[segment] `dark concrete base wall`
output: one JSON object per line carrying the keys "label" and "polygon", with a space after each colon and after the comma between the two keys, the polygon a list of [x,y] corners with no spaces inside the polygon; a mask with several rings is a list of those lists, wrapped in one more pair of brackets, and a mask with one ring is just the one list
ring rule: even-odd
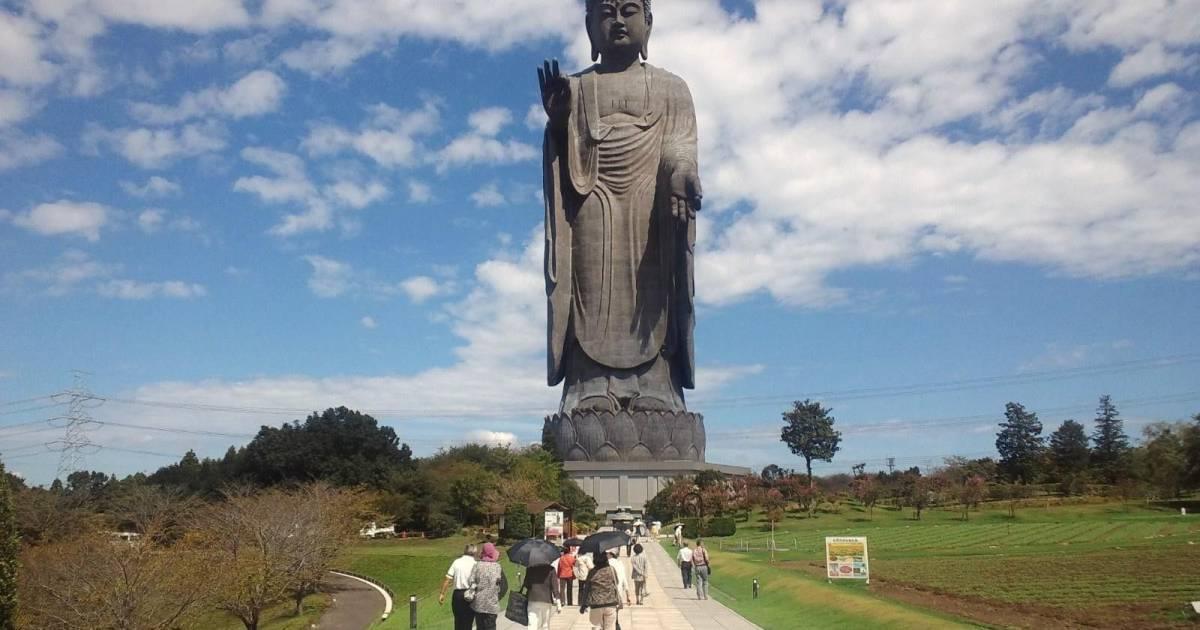
{"label": "dark concrete base wall", "polygon": [[564,470],[586,493],[597,501],[598,511],[602,513],[622,507],[629,507],[637,511],[643,510],[646,502],[657,494],[671,479],[694,475],[703,470],[715,470],[731,475],[747,475],[752,473],[748,468],[690,461],[640,462],[574,462],[564,462]]}
{"label": "dark concrete base wall", "polygon": [[565,414],[556,414],[546,418],[544,434],[551,437],[560,456],[566,461],[595,462],[623,462],[704,461],[706,440],[703,415],[687,412],[668,412],[626,411],[612,412],[575,411]]}

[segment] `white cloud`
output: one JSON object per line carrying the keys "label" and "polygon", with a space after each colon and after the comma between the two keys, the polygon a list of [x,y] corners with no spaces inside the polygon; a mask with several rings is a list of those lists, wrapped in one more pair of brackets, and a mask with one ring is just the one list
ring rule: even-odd
{"label": "white cloud", "polygon": [[338,297],[355,288],[353,277],[353,270],[352,265],[321,256],[311,255],[303,258],[312,266],[312,273],[308,281],[308,286],[316,296],[327,299]]}
{"label": "white cloud", "polygon": [[541,130],[545,127],[547,120],[544,108],[539,104],[534,104],[529,107],[525,119],[525,126],[531,130]]}
{"label": "white cloud", "polygon": [[163,225],[165,218],[165,211],[158,209],[147,209],[139,214],[137,220],[138,227],[144,232],[149,233],[157,232]]}
{"label": "white cloud", "polygon": [[470,133],[457,137],[433,157],[440,173],[450,168],[475,164],[498,165],[510,164],[533,160],[541,156],[541,151],[530,145],[516,140],[503,141],[476,133]]}
{"label": "white cloud", "polygon": [[113,213],[110,209],[100,204],[89,202],[76,202],[68,200],[40,204],[26,213],[13,218],[13,224],[44,236],[78,236],[94,242],[99,240],[101,229],[107,225]]}
{"label": "white cloud", "polygon": [[453,4],[418,2],[414,0],[331,0],[318,2],[311,0],[265,0],[261,13],[264,23],[275,26],[298,24],[327,34],[331,39],[317,44],[327,48],[333,45],[358,46],[356,58],[378,49],[400,37],[409,36],[462,43],[472,47],[499,50],[549,35],[567,36],[582,22],[581,9],[574,3],[540,0],[512,0],[500,5],[492,0],[462,0]]}
{"label": "white cloud", "polygon": [[0,172],[21,167],[30,166],[52,159],[60,155],[64,150],[61,144],[49,136],[44,134],[30,135],[16,130],[0,128]]}
{"label": "white cloud", "polygon": [[349,181],[344,180],[337,182],[330,186],[325,187],[324,191],[327,198],[333,199],[348,207],[355,209],[361,209],[387,197],[389,193],[388,189],[381,183],[375,181],[362,185]]}
{"label": "white cloud", "polygon": [[477,207],[493,207],[503,205],[507,203],[505,196],[499,190],[495,183],[491,183],[471,194],[471,198]]}
{"label": "white cloud", "polygon": [[491,107],[472,112],[468,118],[468,123],[476,133],[486,136],[495,136],[512,121],[512,113],[509,109],[502,107]]}
{"label": "white cloud", "polygon": [[476,429],[468,432],[465,436],[466,442],[484,445],[504,447],[517,445],[517,436],[511,432],[504,432]]}
{"label": "white cloud", "polygon": [[181,193],[181,187],[175,182],[159,176],[151,176],[144,185],[139,185],[133,182],[121,181],[120,184],[121,188],[129,195],[141,198],[153,198],[177,195]]}
{"label": "white cloud", "polygon": [[378,323],[373,317],[369,316],[365,316],[361,318],[360,323],[362,327],[369,330],[373,330],[378,328]]}
{"label": "white cloud", "polygon": [[96,153],[103,147],[116,152],[135,165],[147,169],[159,169],[168,166],[177,160],[222,150],[226,145],[225,128],[212,122],[187,124],[180,129],[164,128],[121,128],[109,130],[97,125],[90,125],[85,129],[83,140],[85,152]]}
{"label": "white cloud", "polygon": [[121,265],[106,264],[93,260],[84,252],[77,250],[68,250],[54,262],[44,267],[5,273],[3,285],[7,290],[17,290],[30,284],[40,287],[45,294],[52,296],[62,296],[74,291],[84,284],[99,279],[109,278],[121,270]]}
{"label": "white cloud", "polygon": [[44,29],[37,21],[24,16],[15,15],[7,11],[0,11],[0,59],[5,60],[0,66],[0,79],[19,85],[37,85],[46,83],[55,77],[57,70],[56,66],[43,58],[46,54]]}
{"label": "white cloud", "polygon": [[400,287],[412,302],[420,304],[437,295],[443,292],[443,287],[435,280],[427,276],[417,276],[405,280],[400,283]]}
{"label": "white cloud", "polygon": [[[787,304],[824,306],[854,299],[854,291],[829,284],[830,275],[846,269],[887,266],[952,251],[990,261],[1038,265],[1055,273],[1094,278],[1113,278],[1191,269],[1200,263],[1200,218],[1185,200],[1200,198],[1200,163],[1192,153],[1191,110],[1178,111],[1179,96],[1170,88],[1149,91],[1141,108],[1102,94],[1079,94],[1036,83],[1041,45],[1087,52],[1109,47],[1134,52],[1157,40],[1167,50],[1196,45],[1200,32],[1179,3],[1066,2],[1052,5],[1025,0],[996,4],[847,2],[836,7],[814,0],[760,0],[752,17],[734,17],[716,0],[658,3],[651,61],[687,79],[697,101],[706,205],[700,219],[696,285],[701,302],[721,305],[764,292]],[[578,35],[570,48],[575,68],[589,64],[587,41]]]}
{"label": "white cloud", "polygon": [[340,219],[343,229],[350,230],[355,226],[353,220],[338,213],[338,208],[360,210],[386,197],[390,193],[383,184],[376,181],[360,183],[345,178],[320,188],[307,175],[305,161],[297,155],[263,147],[248,147],[241,152],[243,159],[271,171],[274,177],[250,176],[238,178],[234,184],[234,190],[255,195],[267,204],[297,204],[303,207],[303,211],[285,215],[281,221],[269,231],[276,236],[288,237],[312,231],[325,231],[331,229]]}
{"label": "white cloud", "polygon": [[207,295],[207,290],[202,285],[178,281],[154,282],[142,282],[131,280],[118,279],[105,282],[98,285],[97,290],[100,295],[104,297],[126,300],[147,300],[155,298],[188,299],[200,298]]}
{"label": "white cloud", "polygon": [[408,183],[408,190],[409,192],[408,199],[410,203],[422,204],[430,202],[433,198],[432,189],[428,184],[417,180],[410,180]]}
{"label": "white cloud", "polygon": [[1046,344],[1044,352],[1018,366],[1017,371],[1021,373],[1068,369],[1113,362],[1113,355],[1133,348],[1134,344],[1125,338],[1111,342],[1102,342],[1072,345],[1055,342]]}
{"label": "white cloud", "polygon": [[205,116],[216,115],[238,119],[271,113],[278,109],[286,92],[286,83],[274,73],[264,70],[257,70],[246,75],[227,88],[212,87],[199,91],[186,93],[176,106],[166,106],[148,103],[134,103],[131,107],[132,114],[144,123],[154,125],[170,125]]}
{"label": "white cloud", "polygon": [[1195,55],[1185,55],[1181,53],[1168,51],[1158,42],[1150,42],[1139,50],[1124,57],[1112,71],[1109,77],[1109,84],[1118,87],[1127,87],[1158,76],[1189,68],[1194,69],[1200,58]]}
{"label": "white cloud", "polygon": [[357,131],[351,131],[337,125],[326,123],[313,125],[302,146],[313,157],[337,154],[346,151],[353,151],[370,158],[380,165],[389,168],[414,165],[421,159],[423,150],[418,140],[419,136],[428,135],[437,129],[440,117],[437,106],[431,102],[426,102],[422,108],[410,111],[402,111],[383,104],[378,104],[368,108],[370,116]]}
{"label": "white cloud", "polygon": [[284,52],[279,58],[287,67],[307,73],[314,76],[322,76],[332,74],[347,68],[363,57],[369,54],[382,44],[377,40],[360,40],[345,38],[332,38],[324,40],[317,40],[306,42],[297,47]]}
{"label": "white cloud", "polygon": [[33,113],[35,108],[26,94],[20,91],[8,89],[0,89],[0,129],[20,122],[30,117]]}
{"label": "white cloud", "polygon": [[228,62],[244,66],[260,64],[266,57],[266,52],[272,41],[271,37],[263,32],[252,36],[226,42],[222,47],[223,58]]}
{"label": "white cloud", "polygon": [[[86,4],[92,11],[108,20],[145,26],[152,28],[175,29],[193,32],[203,32],[245,26],[250,23],[250,17],[241,0],[206,0],[202,2],[162,2],[158,0],[94,0]],[[49,2],[40,2],[43,7]]]}
{"label": "white cloud", "polygon": [[207,296],[207,290],[200,284],[176,280],[157,282],[146,282],[119,277],[123,270],[122,265],[102,263],[91,258],[87,253],[77,250],[68,250],[56,260],[43,267],[5,273],[0,286],[5,292],[18,292],[33,287],[48,296],[59,297],[84,290],[93,291],[102,297],[127,300],[146,300],[155,298],[192,299]]}

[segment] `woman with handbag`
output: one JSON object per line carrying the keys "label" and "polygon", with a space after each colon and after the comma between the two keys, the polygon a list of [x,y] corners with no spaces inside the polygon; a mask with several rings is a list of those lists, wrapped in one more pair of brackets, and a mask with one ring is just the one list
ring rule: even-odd
{"label": "woman with handbag", "polygon": [[503,570],[498,561],[499,553],[493,543],[484,543],[480,562],[473,567],[467,595],[471,602],[471,606],[476,615],[475,621],[477,630],[496,630],[498,616],[500,609],[499,602],[508,592],[508,582]]}
{"label": "woman with handbag", "polygon": [[528,622],[526,626],[528,630],[549,630],[553,607],[557,602],[557,594],[559,590],[559,577],[555,567],[548,565],[528,567],[522,588],[526,593],[528,605]]}
{"label": "woman with handbag", "polygon": [[616,570],[610,565],[608,554],[604,552],[595,552],[593,556],[594,566],[589,572],[587,580],[581,587],[580,599],[581,603],[580,613],[588,613],[590,608],[589,620],[593,628],[600,630],[617,630],[617,612],[620,605],[619,588],[619,580]]}

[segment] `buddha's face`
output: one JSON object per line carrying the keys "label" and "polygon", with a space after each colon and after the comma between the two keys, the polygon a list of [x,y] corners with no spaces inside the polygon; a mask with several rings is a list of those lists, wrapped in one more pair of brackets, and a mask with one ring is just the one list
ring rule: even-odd
{"label": "buddha's face", "polygon": [[629,52],[636,53],[646,49],[651,28],[646,15],[643,0],[598,0],[591,13],[588,25],[594,48],[602,55],[612,52]]}

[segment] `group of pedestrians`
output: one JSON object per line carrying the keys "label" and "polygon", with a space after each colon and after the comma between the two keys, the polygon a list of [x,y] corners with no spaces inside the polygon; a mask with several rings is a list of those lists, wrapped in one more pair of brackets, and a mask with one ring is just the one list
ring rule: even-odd
{"label": "group of pedestrians", "polygon": [[697,539],[694,551],[687,542],[681,542],[677,556],[684,588],[692,589],[694,579],[697,595],[697,599],[708,600],[709,580],[711,569],[710,557],[707,550],[703,545],[703,540]]}
{"label": "group of pedestrians", "polygon": [[453,585],[452,604],[455,630],[472,630],[472,625],[477,630],[495,630],[500,609],[500,602],[508,592],[509,584],[499,561],[499,553],[494,544],[489,542],[480,547],[468,543],[460,557],[453,562],[443,581],[438,600],[440,604],[444,604],[448,587]]}
{"label": "group of pedestrians", "polygon": [[[575,606],[575,583],[579,582],[578,603],[580,614],[588,614],[593,630],[617,630],[618,610],[628,605],[643,605],[647,597],[646,582],[650,566],[643,545],[632,541],[629,548],[631,572],[627,572],[618,547],[611,550],[580,554],[577,546],[568,546],[553,564],[529,567],[521,587],[528,600],[528,630],[549,630],[551,618],[555,611],[561,612],[563,604],[569,607]],[[444,578],[438,600],[443,605],[452,586],[451,601],[455,630],[495,630],[501,603],[510,588],[499,561],[499,552],[491,542],[479,546],[472,544],[465,547],[462,555],[452,563]],[[632,595],[629,585],[631,576],[633,584]]]}

